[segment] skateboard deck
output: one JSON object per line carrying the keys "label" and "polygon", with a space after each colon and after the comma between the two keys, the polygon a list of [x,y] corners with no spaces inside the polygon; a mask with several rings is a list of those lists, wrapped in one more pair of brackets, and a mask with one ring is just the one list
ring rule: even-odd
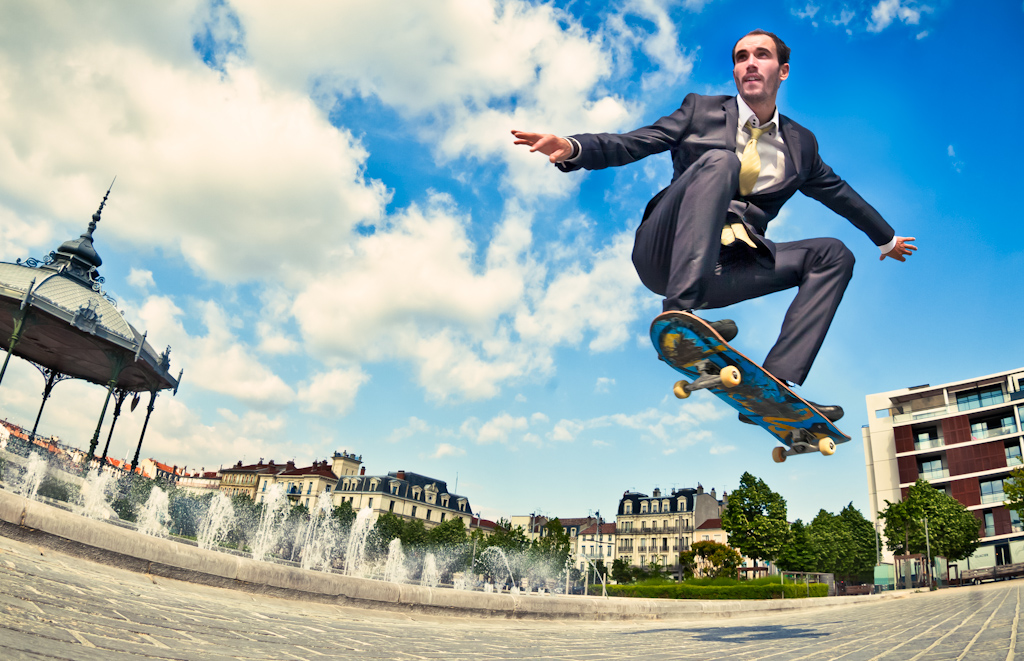
{"label": "skateboard deck", "polygon": [[692,391],[707,389],[756,424],[766,430],[786,447],[773,448],[772,458],[781,463],[788,456],[813,452],[830,455],[835,452],[836,445],[851,440],[842,431],[776,377],[732,347],[706,322],[691,313],[670,311],[657,316],[651,325],[651,338],[662,360],[693,381],[677,381],[674,392],[678,398],[687,398]]}

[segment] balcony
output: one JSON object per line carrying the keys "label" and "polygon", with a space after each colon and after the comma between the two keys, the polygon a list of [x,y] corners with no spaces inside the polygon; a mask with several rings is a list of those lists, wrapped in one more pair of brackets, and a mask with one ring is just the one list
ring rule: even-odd
{"label": "balcony", "polygon": [[926,471],[921,471],[919,477],[928,481],[933,480],[947,478],[949,477],[949,470],[945,468],[941,469]]}
{"label": "balcony", "polygon": [[994,492],[996,493],[982,494],[981,497],[981,504],[989,504],[993,503],[998,504],[1002,504],[1005,500],[1005,496],[1004,492]]}
{"label": "balcony", "polygon": [[1011,393],[995,396],[986,397],[982,402],[966,402],[961,404],[955,403],[921,411],[913,411],[905,413],[892,414],[892,424],[897,425],[930,419],[947,415],[956,414],[1002,404],[1013,401],[1020,398],[1014,396],[1018,393]]}
{"label": "balcony", "polygon": [[980,440],[1016,433],[1017,429],[1015,424],[991,429],[976,431],[972,431],[971,435],[973,440]]}
{"label": "balcony", "polygon": [[928,439],[915,441],[914,448],[916,450],[925,450],[933,448],[944,447],[944,438],[936,438],[934,439]]}

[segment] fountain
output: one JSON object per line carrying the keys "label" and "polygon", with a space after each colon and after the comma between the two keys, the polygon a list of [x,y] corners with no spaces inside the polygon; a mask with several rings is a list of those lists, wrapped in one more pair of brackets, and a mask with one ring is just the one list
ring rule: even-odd
{"label": "fountain", "polygon": [[113,476],[112,472],[98,468],[89,473],[81,489],[82,509],[81,514],[91,518],[102,519],[119,518],[108,503],[108,493],[112,486]]}
{"label": "fountain", "polygon": [[372,525],[372,508],[363,508],[358,513],[352,524],[346,549],[344,569],[346,574],[354,576],[361,575],[365,563],[364,554],[367,541]]}
{"label": "fountain", "polygon": [[437,567],[435,554],[428,552],[425,557],[421,577],[421,585],[425,587],[437,587],[440,582],[440,573]]}
{"label": "fountain", "polygon": [[408,573],[405,564],[405,555],[402,549],[401,539],[395,538],[389,544],[389,549],[383,576],[383,580],[395,583],[402,583],[406,582]]}
{"label": "fountain", "polygon": [[48,464],[47,460],[41,455],[37,453],[32,453],[26,466],[18,491],[22,495],[29,499],[34,499],[43,480],[46,475]]}
{"label": "fountain", "polygon": [[280,533],[279,527],[287,514],[289,503],[283,484],[273,484],[267,493],[263,510],[258,527],[251,544],[252,558],[258,561],[263,561],[267,556],[277,541]]}
{"label": "fountain", "polygon": [[154,486],[146,503],[141,509],[137,528],[140,533],[162,537],[168,535],[168,526],[171,521],[169,510],[169,499],[166,492],[158,487]]}
{"label": "fountain", "polygon": [[328,570],[331,564],[333,549],[337,547],[339,536],[336,523],[331,515],[333,509],[333,505],[330,493],[324,490],[319,496],[316,504],[305,527],[305,539],[302,545],[302,568],[316,570]]}
{"label": "fountain", "polygon": [[235,518],[234,510],[230,498],[220,490],[212,499],[198,531],[197,540],[200,548],[211,549],[224,542]]}

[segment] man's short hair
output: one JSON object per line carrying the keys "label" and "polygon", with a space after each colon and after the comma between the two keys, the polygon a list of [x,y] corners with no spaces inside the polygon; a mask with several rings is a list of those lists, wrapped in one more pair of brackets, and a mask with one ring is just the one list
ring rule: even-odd
{"label": "man's short hair", "polygon": [[738,39],[734,45],[732,51],[732,60],[735,65],[735,55],[736,47],[741,40],[749,36],[756,35],[765,35],[771,38],[776,45],[777,58],[780,66],[789,62],[791,50],[778,36],[771,32],[760,29],[755,29]]}

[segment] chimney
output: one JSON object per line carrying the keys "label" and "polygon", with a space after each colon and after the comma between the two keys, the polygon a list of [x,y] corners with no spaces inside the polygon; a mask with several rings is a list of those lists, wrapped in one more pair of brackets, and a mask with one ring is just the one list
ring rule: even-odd
{"label": "chimney", "polygon": [[406,475],[404,470],[399,470],[396,475],[397,479],[401,480],[405,480],[406,476]]}
{"label": "chimney", "polygon": [[362,467],[360,470],[360,476],[366,475],[365,474],[365,467]]}
{"label": "chimney", "polygon": [[697,488],[696,490],[697,494],[703,494],[704,492],[703,486],[699,483],[698,482]]}
{"label": "chimney", "polygon": [[710,492],[711,497],[716,499],[717,500],[716,492],[715,488],[712,488],[712,489]]}
{"label": "chimney", "polygon": [[661,493],[660,488],[655,488],[653,491],[653,497],[657,498],[661,496]]}

